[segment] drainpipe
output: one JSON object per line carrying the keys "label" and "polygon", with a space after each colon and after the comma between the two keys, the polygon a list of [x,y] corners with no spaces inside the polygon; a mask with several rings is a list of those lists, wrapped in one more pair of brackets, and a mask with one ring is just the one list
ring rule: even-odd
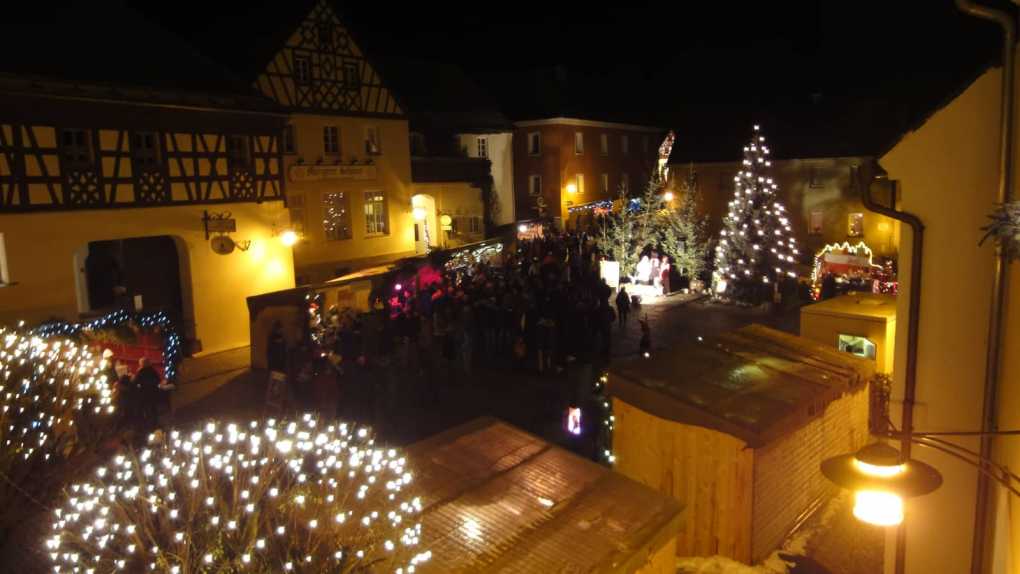
{"label": "drainpipe", "polygon": [[[868,210],[881,214],[909,225],[912,230],[911,253],[910,288],[908,307],[908,320],[906,362],[901,420],[901,437],[900,452],[903,462],[911,457],[913,422],[913,409],[915,402],[921,287],[924,226],[916,215],[898,210],[878,203],[871,195],[871,184],[886,177],[879,168],[869,184],[864,186],[862,192],[862,202]],[[906,543],[906,533],[905,522],[898,525],[895,564],[895,573],[901,574],[905,573]],[[896,185],[890,181],[890,202],[894,207],[896,198]]]}
{"label": "drainpipe", "polygon": [[[957,7],[969,15],[996,23],[1003,29],[1002,75],[1000,124],[1000,169],[997,202],[1002,204],[1010,200],[1012,189],[1013,97],[1014,85],[1015,24],[1013,14],[975,4],[969,0],[956,0]],[[999,384],[1001,361],[1000,350],[1003,334],[1004,314],[1008,281],[1008,260],[1003,249],[996,245],[995,270],[988,332],[984,394],[981,431],[990,433],[997,429],[996,401]],[[985,553],[989,513],[991,484],[985,472],[981,472],[978,476],[972,547],[971,574],[980,574],[984,571]],[[990,470],[985,461],[990,460],[993,435],[984,433],[981,438],[980,461],[986,470]]]}

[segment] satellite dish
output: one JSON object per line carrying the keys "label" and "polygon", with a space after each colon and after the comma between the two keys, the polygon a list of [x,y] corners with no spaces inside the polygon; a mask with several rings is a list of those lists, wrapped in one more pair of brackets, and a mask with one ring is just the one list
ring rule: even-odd
{"label": "satellite dish", "polygon": [[235,243],[228,235],[219,235],[212,238],[210,242],[213,251],[218,254],[223,255],[231,253],[235,248]]}

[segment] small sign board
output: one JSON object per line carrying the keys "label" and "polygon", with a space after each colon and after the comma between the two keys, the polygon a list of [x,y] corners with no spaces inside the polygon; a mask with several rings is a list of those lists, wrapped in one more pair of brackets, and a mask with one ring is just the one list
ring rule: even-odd
{"label": "small sign board", "polygon": [[269,379],[265,397],[265,410],[271,412],[282,412],[286,404],[287,392],[287,377],[285,373],[277,371],[270,371]]}
{"label": "small sign board", "polygon": [[293,182],[319,180],[376,180],[376,166],[372,165],[294,165],[289,168],[289,179]]}
{"label": "small sign board", "polygon": [[613,289],[619,288],[620,270],[619,262],[603,260],[600,263],[600,277],[604,279],[609,287]]}

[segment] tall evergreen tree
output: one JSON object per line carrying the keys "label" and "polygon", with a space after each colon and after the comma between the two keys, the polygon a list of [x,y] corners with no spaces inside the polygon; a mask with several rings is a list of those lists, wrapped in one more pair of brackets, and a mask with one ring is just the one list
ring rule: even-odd
{"label": "tall evergreen tree", "polygon": [[675,209],[667,209],[662,212],[661,222],[658,226],[658,243],[665,254],[669,256],[680,275],[693,280],[700,278],[707,265],[709,248],[707,224],[707,217],[701,214],[700,195],[692,167],[686,178],[681,182],[679,204]]}
{"label": "tall evergreen tree", "polygon": [[643,243],[639,238],[640,232],[639,217],[631,207],[631,200],[627,195],[625,190],[621,186],[618,197],[619,209],[614,209],[609,213],[603,216],[603,234],[595,240],[600,251],[608,256],[610,260],[620,262],[620,277],[633,275],[637,263],[639,250],[636,245]]}
{"label": "tall evergreen tree", "polygon": [[779,281],[797,276],[792,270],[798,251],[785,208],[777,197],[778,186],[770,176],[769,150],[756,124],[752,139],[743,149],[744,155],[741,169],[734,178],[735,184],[734,198],[728,203],[728,213],[724,218],[718,244],[715,249],[715,265],[713,280],[715,292],[746,303],[759,303],[768,298]]}

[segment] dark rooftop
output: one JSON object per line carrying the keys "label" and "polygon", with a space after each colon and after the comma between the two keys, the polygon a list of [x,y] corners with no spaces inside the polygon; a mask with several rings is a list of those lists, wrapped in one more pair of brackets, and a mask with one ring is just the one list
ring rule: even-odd
{"label": "dark rooftop", "polygon": [[427,570],[441,572],[584,572],[589,573],[634,572],[676,535],[682,510],[678,502],[622,475],[552,445],[499,420],[487,417],[470,422],[410,446],[406,451],[422,501],[423,546],[434,551]]}
{"label": "dark rooftop", "polygon": [[[199,52],[196,48],[121,1],[79,2],[40,1],[18,3],[17,9],[6,11],[0,25],[0,51],[6,55],[0,62],[0,70],[6,89],[26,89],[76,95],[82,97],[148,100],[152,91],[160,92],[163,101],[185,101],[190,104],[198,103],[195,94],[218,96],[204,100],[204,104],[222,107],[270,107],[268,100],[258,97],[250,85]],[[180,97],[167,97],[169,93]]]}
{"label": "dark rooftop", "polygon": [[651,414],[674,421],[710,428],[732,435],[756,448],[795,430],[820,413],[817,409],[869,381],[875,371],[874,363],[801,338],[758,325],[752,325],[696,344],[679,347],[647,359],[639,358],[611,367],[609,385],[611,394]]}

